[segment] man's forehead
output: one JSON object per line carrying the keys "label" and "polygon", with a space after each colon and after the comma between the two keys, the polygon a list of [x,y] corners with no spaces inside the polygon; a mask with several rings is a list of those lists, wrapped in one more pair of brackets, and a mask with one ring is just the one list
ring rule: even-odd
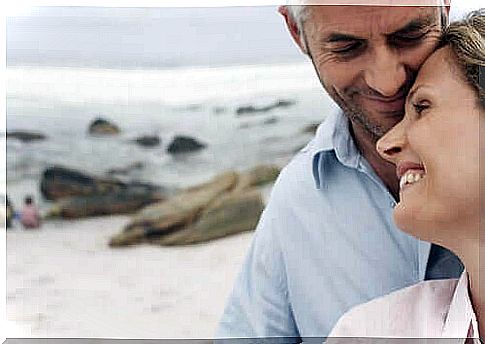
{"label": "man's forehead", "polygon": [[371,6],[349,7],[349,5],[338,5],[334,6],[322,6],[314,7],[307,23],[308,33],[317,32],[325,37],[337,34],[341,34],[363,38],[369,38],[373,36],[388,35],[394,34],[398,32],[422,30],[428,28],[437,24],[439,20],[439,13],[436,6],[430,7],[409,7]]}
{"label": "man's forehead", "polygon": [[287,5],[345,5],[368,6],[444,6],[442,5],[450,6],[450,0],[288,0]]}

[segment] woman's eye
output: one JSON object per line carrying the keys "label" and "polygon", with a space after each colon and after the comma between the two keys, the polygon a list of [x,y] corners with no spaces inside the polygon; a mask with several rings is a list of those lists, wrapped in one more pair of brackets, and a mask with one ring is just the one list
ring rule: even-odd
{"label": "woman's eye", "polygon": [[419,102],[413,103],[413,107],[415,111],[418,115],[422,115],[422,114],[425,110],[429,109],[430,105],[429,102],[423,101]]}

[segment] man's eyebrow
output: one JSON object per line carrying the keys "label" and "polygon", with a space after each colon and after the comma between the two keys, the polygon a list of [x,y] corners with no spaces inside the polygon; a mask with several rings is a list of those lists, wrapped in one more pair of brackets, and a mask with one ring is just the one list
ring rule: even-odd
{"label": "man's eyebrow", "polygon": [[[412,20],[403,27],[385,36],[390,36],[401,35],[418,31],[422,30],[431,26],[436,23],[434,16],[428,16],[417,18]],[[327,35],[323,41],[325,43],[347,42],[364,41],[365,39],[353,35],[335,32],[332,32]]]}
{"label": "man's eyebrow", "polygon": [[423,17],[415,19],[411,21],[403,27],[390,34],[386,35],[389,36],[400,35],[409,33],[419,31],[432,26],[437,23],[434,17],[435,16],[425,16],[427,17]]}
{"label": "man's eyebrow", "polygon": [[331,33],[326,37],[325,41],[326,43],[345,42],[356,41],[360,41],[364,39],[352,35],[339,33]]}

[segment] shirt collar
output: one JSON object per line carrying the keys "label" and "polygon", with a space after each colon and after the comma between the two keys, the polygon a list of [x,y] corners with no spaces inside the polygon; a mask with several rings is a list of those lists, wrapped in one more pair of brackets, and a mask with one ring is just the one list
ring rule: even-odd
{"label": "shirt collar", "polygon": [[[475,313],[473,309],[468,290],[468,276],[466,270],[464,270],[455,288],[448,312],[443,329],[442,334],[442,338],[457,338],[464,339],[468,337],[479,338],[478,326]],[[470,326],[472,331],[470,334]]]}
{"label": "shirt collar", "polygon": [[324,173],[324,170],[329,167],[325,160],[331,156],[335,156],[339,162],[345,166],[352,168],[357,168],[359,164],[360,155],[350,134],[349,127],[349,121],[342,111],[333,111],[318,128],[315,137],[310,146],[312,157],[312,169],[315,183],[317,188],[323,188],[325,181],[320,178]]}

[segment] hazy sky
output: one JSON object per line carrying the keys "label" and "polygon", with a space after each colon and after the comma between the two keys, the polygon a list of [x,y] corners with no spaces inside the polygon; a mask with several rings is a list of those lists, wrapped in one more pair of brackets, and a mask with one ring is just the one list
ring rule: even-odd
{"label": "hazy sky", "polygon": [[64,65],[99,65],[104,67],[129,66],[143,66],[214,65],[240,63],[286,62],[292,60],[303,59],[289,38],[281,18],[274,7],[173,8],[114,8],[92,7],[45,7],[35,9],[28,15],[7,18],[7,61],[9,65],[26,63]]}
{"label": "hazy sky", "polygon": [[[7,65],[26,64],[37,65],[80,66],[93,66],[119,68],[144,67],[169,67],[185,65],[205,65],[271,63],[305,60],[291,41],[281,18],[276,10],[276,6],[252,7],[181,8],[127,8],[93,7],[45,7],[35,8],[21,15],[7,17]],[[479,0],[454,0],[452,4],[452,18],[479,6]]]}

